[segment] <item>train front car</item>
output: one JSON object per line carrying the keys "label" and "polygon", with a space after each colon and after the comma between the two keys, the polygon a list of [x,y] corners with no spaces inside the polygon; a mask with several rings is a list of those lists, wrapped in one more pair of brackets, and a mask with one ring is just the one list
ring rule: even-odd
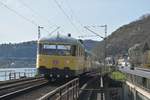
{"label": "train front car", "polygon": [[60,79],[71,78],[76,76],[82,73],[83,73],[84,67],[84,48],[81,43],[77,40],[73,38],[65,36],[60,36],[58,33],[58,35],[53,37],[47,38],[43,38],[39,40],[38,45],[37,63],[37,68],[39,73],[43,75],[47,78],[51,80],[54,79]]}

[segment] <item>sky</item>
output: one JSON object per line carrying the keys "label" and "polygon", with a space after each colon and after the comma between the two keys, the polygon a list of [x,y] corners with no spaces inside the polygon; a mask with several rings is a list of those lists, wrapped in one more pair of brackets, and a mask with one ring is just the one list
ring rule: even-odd
{"label": "sky", "polygon": [[[123,25],[127,24],[131,22],[139,19],[142,15],[150,13],[150,0],[0,0],[0,44],[5,43],[17,43],[26,41],[37,40],[38,27],[39,25],[43,27],[44,27],[41,31],[41,37],[43,37],[47,36],[52,32],[58,27],[61,27],[55,32],[52,34],[57,34],[57,31],[61,34],[67,35],[68,33],[72,33],[72,37],[79,38],[79,36],[88,36],[82,39],[87,39],[102,40],[98,37],[91,37],[94,35],[83,27],[86,26],[98,26],[105,25],[105,23],[108,27],[108,35],[109,35],[114,31]],[[102,36],[104,36],[104,27],[89,27],[89,28]]]}

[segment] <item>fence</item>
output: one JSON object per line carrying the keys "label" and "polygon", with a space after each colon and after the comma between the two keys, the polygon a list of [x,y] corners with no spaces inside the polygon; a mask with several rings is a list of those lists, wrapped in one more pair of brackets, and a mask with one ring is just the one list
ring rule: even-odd
{"label": "fence", "polygon": [[51,92],[40,98],[39,100],[77,100],[79,96],[79,79],[77,78],[67,83],[60,87],[59,87]]}
{"label": "fence", "polygon": [[0,81],[7,80],[9,80],[9,75],[10,73],[14,73],[16,71],[14,70],[6,70],[4,71],[0,71]]}
{"label": "fence", "polygon": [[[143,89],[144,90],[148,91],[149,93],[150,91],[150,84],[149,86],[150,82],[150,79],[146,78],[134,75],[130,74],[128,74],[130,75],[126,74],[127,78],[127,82],[128,81],[135,85],[136,86],[137,86]],[[143,78],[146,80],[144,81],[143,82]]]}
{"label": "fence", "polygon": [[15,72],[15,70],[8,70],[0,71],[0,81],[4,81],[8,80],[17,79],[28,77],[35,77],[36,73],[36,69],[26,69],[22,72]]}

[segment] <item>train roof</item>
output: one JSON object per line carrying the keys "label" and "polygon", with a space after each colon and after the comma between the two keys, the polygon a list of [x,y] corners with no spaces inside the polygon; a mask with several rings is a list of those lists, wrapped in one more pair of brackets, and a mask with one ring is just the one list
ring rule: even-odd
{"label": "train roof", "polygon": [[58,35],[49,36],[42,38],[39,39],[39,42],[42,43],[58,43],[71,44],[77,44],[82,45],[80,41],[74,38],[68,36],[57,34]]}

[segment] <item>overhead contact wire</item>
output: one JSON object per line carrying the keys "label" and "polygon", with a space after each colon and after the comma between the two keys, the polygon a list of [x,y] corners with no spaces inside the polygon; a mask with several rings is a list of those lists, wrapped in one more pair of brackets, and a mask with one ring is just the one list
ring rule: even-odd
{"label": "overhead contact wire", "polygon": [[70,23],[76,30],[76,31],[80,33],[80,32],[76,26],[75,24],[74,26],[74,24],[68,15],[61,6],[58,2],[59,1],[55,0],[54,1],[58,7],[66,17]]}
{"label": "overhead contact wire", "polygon": [[34,22],[34,21],[29,19],[25,17],[21,14],[16,11],[8,6],[2,2],[0,0],[0,4],[9,10],[14,13],[18,16],[31,23],[36,26],[38,26],[38,24]]}
{"label": "overhead contact wire", "polygon": [[[33,9],[28,5],[21,0],[18,0],[18,2],[20,2],[23,6],[27,8],[33,13],[37,16],[39,16],[43,21],[52,23],[49,19],[45,17],[40,15],[38,12]],[[54,24],[54,25],[58,27],[58,26]]]}
{"label": "overhead contact wire", "polygon": [[[10,11],[12,12],[21,18],[32,24],[37,27],[39,26],[36,22],[27,18],[21,14],[19,13],[15,10],[11,8],[4,3],[0,1],[0,4],[6,8]],[[46,31],[48,33],[50,32],[45,29],[42,30]]]}

